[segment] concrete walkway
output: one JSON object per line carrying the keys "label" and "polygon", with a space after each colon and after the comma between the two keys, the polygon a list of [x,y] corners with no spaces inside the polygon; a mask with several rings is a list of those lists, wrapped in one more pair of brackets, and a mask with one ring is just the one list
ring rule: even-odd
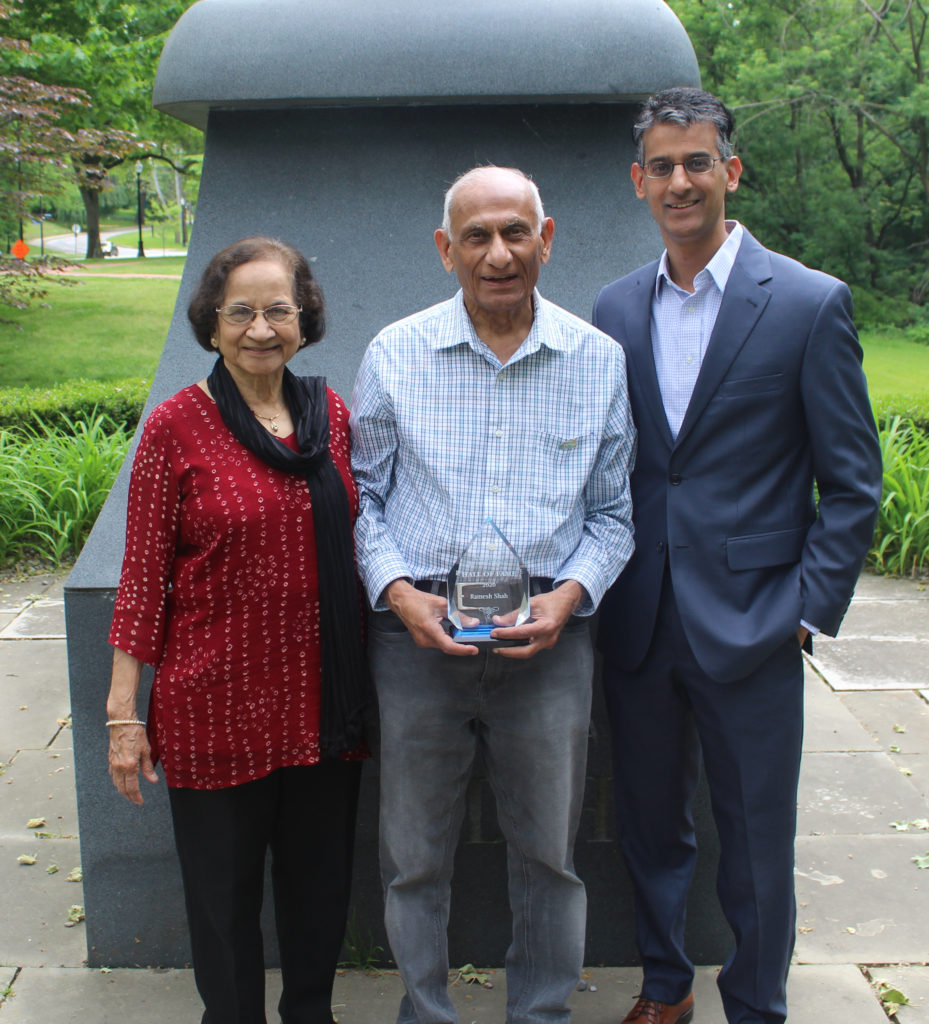
{"label": "concrete walkway", "polygon": [[[791,1024],[880,1024],[888,1019],[874,990],[880,981],[898,989],[911,1001],[894,1018],[902,1024],[929,1024],[929,867],[922,871],[914,858],[929,858],[929,586],[865,575],[838,640],[821,640],[807,666],[807,723],[797,846],[798,942],[790,980]],[[199,1022],[200,1006],[189,970],[92,970],[84,967],[84,926],[78,919],[82,905],[64,629],[62,577],[39,577],[0,588],[0,1024],[142,1024]],[[337,978],[334,1010],[341,1024],[392,1024],[402,988],[396,973],[346,971]],[[593,966],[573,999],[575,1024],[619,1024],[638,990],[639,971]],[[505,991],[503,970],[488,974],[489,988],[461,979],[452,987],[462,1024],[503,1024]],[[724,1024],[711,966],[697,972],[695,1024]],[[269,1021],[281,987],[278,973],[268,972]]]}

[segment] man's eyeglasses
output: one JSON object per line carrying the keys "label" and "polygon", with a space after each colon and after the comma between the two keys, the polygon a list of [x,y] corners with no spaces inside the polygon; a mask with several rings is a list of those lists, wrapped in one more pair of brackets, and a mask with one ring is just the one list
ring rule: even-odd
{"label": "man's eyeglasses", "polygon": [[683,166],[688,174],[693,175],[705,174],[712,170],[716,163],[724,158],[717,158],[706,155],[693,155],[682,161],[677,162],[661,159],[655,159],[648,161],[642,166],[648,178],[666,178],[671,176],[676,166]]}
{"label": "man's eyeglasses", "polygon": [[239,326],[250,324],[258,314],[262,314],[267,323],[277,326],[290,324],[303,309],[289,304],[276,304],[264,309],[255,309],[243,304],[231,304],[215,310],[224,321],[231,325]]}

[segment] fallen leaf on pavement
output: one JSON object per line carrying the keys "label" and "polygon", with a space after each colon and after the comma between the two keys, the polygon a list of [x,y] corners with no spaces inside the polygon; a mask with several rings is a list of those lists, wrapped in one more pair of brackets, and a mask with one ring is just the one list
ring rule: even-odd
{"label": "fallen leaf on pavement", "polygon": [[66,927],[72,927],[85,919],[84,907],[80,905],[72,905],[68,911]]}

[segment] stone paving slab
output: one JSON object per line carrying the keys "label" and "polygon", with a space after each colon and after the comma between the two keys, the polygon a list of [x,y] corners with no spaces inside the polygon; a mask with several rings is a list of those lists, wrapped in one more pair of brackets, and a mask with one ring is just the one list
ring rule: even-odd
{"label": "stone paving slab", "polygon": [[885,751],[896,746],[902,754],[929,753],[929,706],[920,693],[909,690],[890,691],[853,691],[840,694],[839,700],[863,726]]}
{"label": "stone paving slab", "polygon": [[4,628],[0,632],[0,640],[33,639],[65,639],[64,614],[64,603],[62,599],[57,601],[49,600],[42,600],[28,605]]}
{"label": "stone paving slab", "polygon": [[812,752],[875,751],[879,743],[849,707],[839,701],[834,691],[813,669],[806,665],[804,694],[805,716],[803,744],[804,756]]}
{"label": "stone paving slab", "polygon": [[798,835],[842,834],[855,835],[867,834],[888,835],[888,822],[905,819],[929,817],[929,803],[908,778],[902,775],[892,759],[882,752],[863,753],[859,752],[804,753],[801,770],[798,804]]}
{"label": "stone paving slab", "polygon": [[[111,971],[48,968],[24,970],[15,981],[14,994],[2,1007],[3,1024],[124,1024],[129,1006],[133,1024],[193,1024],[199,1017],[200,1006],[190,971],[144,969]],[[886,1024],[886,1018],[861,971],[852,966],[799,966],[792,968],[788,985],[791,1024]],[[336,978],[332,1007],[339,1024],[382,1024],[393,1020],[403,989],[396,972],[367,973],[351,970]],[[631,1007],[639,988],[640,972],[635,969],[592,969],[586,972],[588,989],[574,994],[571,1001],[574,1024],[615,1024]],[[498,1024],[505,1016],[505,984],[502,970],[491,973],[494,987],[488,990],[476,985],[454,984],[450,990],[462,1024]],[[716,967],[698,968],[694,990],[699,1024],[726,1024],[715,983]],[[269,1021],[278,1021],[275,1009],[280,990],[279,972],[268,972],[266,1003]]]}
{"label": "stone paving slab", "polygon": [[[83,905],[82,884],[67,881],[68,872],[80,863],[79,845],[76,840],[34,838],[30,832],[21,839],[0,838],[0,890],[3,894],[3,926],[0,930],[0,964],[37,967],[54,966],[81,966],[86,954],[84,924],[66,927],[69,910],[73,905]],[[22,853],[37,856],[37,864],[24,867],[16,860]],[[45,869],[51,865],[58,865],[59,872],[50,876]]]}
{"label": "stone paving slab", "polygon": [[18,750],[44,748],[54,739],[60,728],[55,719],[68,717],[70,710],[65,642],[61,640],[0,641],[0,762],[8,763]]}
{"label": "stone paving slab", "polygon": [[0,583],[0,608],[22,607],[29,602],[43,599],[58,600],[63,598],[64,586],[70,569],[65,568],[56,572],[32,576],[22,580],[12,581],[8,580]]}
{"label": "stone paving slab", "polygon": [[133,969],[115,970],[107,974],[84,968],[46,968],[41,970],[27,968],[21,972],[13,987],[13,994],[0,1008],[0,1019],[5,1024],[125,1024],[130,1021],[134,1024],[196,1024],[202,1011],[190,971],[161,971],[153,969]]}
{"label": "stone paving slab", "polygon": [[63,588],[67,573],[63,572],[55,576],[32,578],[20,582],[0,584],[0,635],[18,617],[36,603],[47,602],[58,611],[47,621],[56,625],[56,633],[64,633]]}
{"label": "stone paving slab", "polygon": [[0,1009],[3,1005],[3,998],[7,989],[13,984],[17,974],[17,968],[14,966],[0,966]]}
{"label": "stone paving slab", "polygon": [[929,966],[884,966],[872,968],[870,972],[873,982],[877,984],[882,981],[901,992],[910,1002],[903,1006],[894,1018],[897,1024],[926,1024],[929,1020]]}
{"label": "stone paving slab", "polygon": [[[788,1004],[790,1024],[886,1024],[887,1019],[867,980],[856,966],[795,965],[788,976]],[[720,1017],[719,1024],[724,1024],[724,1017]]]}
{"label": "stone paving slab", "polygon": [[900,637],[891,638],[876,636],[871,638],[822,640],[815,645],[815,654],[810,660],[815,669],[824,677],[835,690],[877,690],[924,689],[929,683],[929,641]]}
{"label": "stone paving slab", "polygon": [[78,825],[74,773],[73,751],[69,746],[44,750],[22,750],[0,776],[0,836],[11,839],[28,839],[33,833],[25,827],[28,820],[45,817],[47,824],[38,830],[59,833],[68,838],[78,838]]}
{"label": "stone paving slab", "polygon": [[926,601],[929,610],[929,584],[921,580],[884,576],[865,569],[860,576],[856,586],[852,607],[865,601],[878,600],[894,600],[899,602]]}
{"label": "stone paving slab", "polygon": [[[929,601],[922,597],[917,600],[881,599],[857,600],[851,605],[842,623],[838,639],[843,640],[879,637],[904,637],[925,641],[929,640]],[[821,644],[828,646],[832,638],[824,638],[818,642],[814,642],[814,649]]]}
{"label": "stone paving slab", "polygon": [[[900,770],[908,772],[908,781],[918,790],[925,801],[929,804],[929,754],[919,754],[915,755],[903,754],[892,754],[891,758]],[[927,959],[929,959],[929,949],[927,949]],[[926,946],[929,947],[929,939]]]}
{"label": "stone paving slab", "polygon": [[919,870],[910,858],[929,852],[929,835],[922,833],[892,833],[887,836],[831,836],[799,837],[796,844],[797,862],[798,937],[795,958],[802,963],[843,964],[923,963],[929,952],[926,922],[929,918],[929,870]]}
{"label": "stone paving slab", "polygon": [[67,573],[63,571],[58,574],[31,578],[23,581],[0,584],[0,637],[27,638],[46,636],[63,637],[65,633],[64,621],[63,590]]}

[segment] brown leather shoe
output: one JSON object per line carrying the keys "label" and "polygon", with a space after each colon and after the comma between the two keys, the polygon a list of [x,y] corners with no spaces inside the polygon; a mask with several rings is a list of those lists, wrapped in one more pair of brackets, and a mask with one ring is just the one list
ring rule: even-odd
{"label": "brown leather shoe", "polygon": [[693,1017],[694,998],[692,992],[683,1000],[677,1004],[669,1005],[656,1000],[643,997],[639,997],[631,1012],[624,1019],[622,1024],[689,1024]]}

